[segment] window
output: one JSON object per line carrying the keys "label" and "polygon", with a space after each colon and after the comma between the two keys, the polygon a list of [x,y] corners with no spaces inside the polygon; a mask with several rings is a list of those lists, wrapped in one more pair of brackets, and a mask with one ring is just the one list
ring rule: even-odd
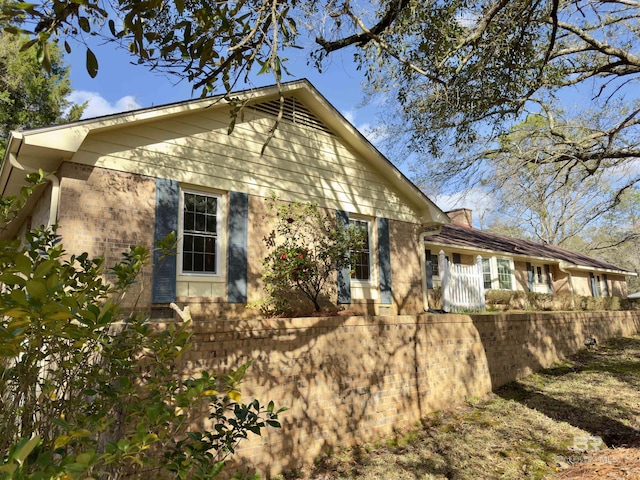
{"label": "window", "polygon": [[182,273],[195,274],[218,274],[218,219],[219,197],[212,195],[182,191],[182,224],[181,247]]}
{"label": "window", "polygon": [[492,289],[491,267],[491,263],[489,258],[482,258],[483,277],[484,287],[486,290]]}
{"label": "window", "polygon": [[353,271],[352,278],[359,280],[368,281],[371,277],[371,271],[370,262],[371,258],[370,253],[370,241],[369,228],[370,222],[365,220],[351,219],[350,222],[356,228],[364,233],[364,240],[362,249],[355,254],[355,262],[352,266]]}
{"label": "window", "polygon": [[431,273],[432,277],[438,277],[439,275],[439,269],[438,254],[434,255],[430,250],[425,250],[426,254],[426,260],[428,265],[430,262],[431,268]]}
{"label": "window", "polygon": [[499,289],[512,290],[512,276],[510,260],[502,258],[498,258],[497,263],[498,281]]}

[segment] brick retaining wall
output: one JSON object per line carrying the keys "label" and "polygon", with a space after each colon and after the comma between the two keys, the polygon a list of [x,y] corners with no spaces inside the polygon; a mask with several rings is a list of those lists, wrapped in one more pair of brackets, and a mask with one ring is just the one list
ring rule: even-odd
{"label": "brick retaining wall", "polygon": [[194,348],[186,354],[187,369],[206,368],[221,371],[234,367],[249,359],[255,360],[242,387],[245,401],[253,397],[291,407],[282,416],[283,428],[245,442],[240,452],[243,465],[258,469],[266,477],[310,462],[329,449],[383,437],[397,428],[409,427],[429,412],[446,408],[469,397],[482,397],[495,388],[544,367],[582,348],[585,337],[594,336],[601,342],[610,337],[630,335],[640,331],[640,312],[577,312],[569,313],[392,316],[380,317],[338,317],[198,322],[194,325]]}

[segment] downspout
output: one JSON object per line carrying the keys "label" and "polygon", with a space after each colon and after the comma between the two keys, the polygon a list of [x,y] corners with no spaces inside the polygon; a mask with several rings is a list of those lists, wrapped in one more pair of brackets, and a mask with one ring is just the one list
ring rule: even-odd
{"label": "downspout", "polygon": [[[47,174],[44,178],[52,183],[52,190],[50,204],[49,218],[47,227],[50,228],[57,223],[58,207],[60,199],[60,183],[58,178],[53,174]],[[34,168],[24,166],[18,162],[16,154],[12,152],[9,152],[9,159],[10,165],[19,170],[31,173],[34,172],[38,172],[38,170]]]}
{"label": "downspout", "polygon": [[568,276],[570,291],[570,295],[575,295],[571,272],[567,269],[568,265],[564,262],[560,261],[562,262],[559,262],[558,267],[560,271],[567,274]]}

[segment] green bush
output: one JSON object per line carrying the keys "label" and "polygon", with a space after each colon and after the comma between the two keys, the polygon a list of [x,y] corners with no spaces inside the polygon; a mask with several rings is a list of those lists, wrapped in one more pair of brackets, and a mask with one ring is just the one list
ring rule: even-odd
{"label": "green bush", "polygon": [[487,307],[491,310],[513,310],[546,311],[601,311],[605,310],[612,311],[621,309],[621,300],[617,297],[591,297],[575,295],[562,295],[531,292],[502,290],[490,290],[485,292],[485,296]]}
{"label": "green bush", "polygon": [[[151,475],[160,478],[212,478],[220,472],[240,441],[251,433],[258,434],[267,426],[280,427],[273,401],[263,406],[256,400],[244,405],[239,388],[248,363],[223,375],[204,371],[184,378],[179,359],[191,344],[189,311],[180,311],[184,321],[156,329],[144,317],[124,312],[120,303],[150,258],[145,247],[133,247],[111,271],[116,280],[112,286],[103,280],[104,260],[86,255],[66,255],[56,232],[40,228],[26,234],[24,240],[0,240],[0,462],[0,479],[99,478],[110,479]],[[31,193],[33,186],[24,189],[20,196],[2,199],[0,226],[4,228]],[[191,427],[206,420],[212,425],[211,430],[199,430]],[[30,178],[34,186],[41,180],[41,175]]]}
{"label": "green bush", "polygon": [[288,312],[292,306],[292,301],[299,293],[312,304],[316,312],[321,310],[319,299],[322,293],[327,293],[328,281],[334,278],[338,269],[348,267],[357,256],[364,239],[364,234],[353,226],[339,225],[335,217],[320,210],[316,204],[299,202],[286,204],[278,203],[276,197],[267,200],[267,209],[275,215],[275,227],[264,239],[269,252],[263,263],[263,278],[267,297],[260,305],[267,314],[278,314]]}

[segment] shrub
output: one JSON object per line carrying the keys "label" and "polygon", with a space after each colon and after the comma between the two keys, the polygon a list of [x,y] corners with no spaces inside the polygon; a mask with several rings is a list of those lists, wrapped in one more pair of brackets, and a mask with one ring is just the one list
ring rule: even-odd
{"label": "shrub", "polygon": [[[179,360],[190,345],[190,318],[188,312],[179,310],[184,321],[170,324],[164,329],[153,327],[143,316],[124,313],[120,303],[148,260],[149,252],[145,247],[132,247],[112,270],[116,281],[112,286],[103,281],[104,267],[102,258],[91,258],[86,254],[66,255],[56,232],[41,228],[27,233],[24,240],[0,240],[0,384],[0,479],[97,478],[116,478],[152,475],[161,478],[212,478],[221,471],[227,458],[250,432],[258,434],[267,426],[279,427],[278,414],[273,403],[262,405],[256,400],[243,405],[239,388],[248,363],[224,375],[204,371],[184,379]],[[20,196],[2,199],[0,228],[13,218],[33,187],[27,187]],[[213,429],[200,431],[190,426],[207,418]]]}
{"label": "shrub", "polygon": [[290,309],[292,297],[298,292],[311,303],[316,311],[321,311],[319,297],[327,289],[329,279],[334,278],[338,269],[348,267],[362,246],[364,234],[353,226],[341,225],[334,216],[320,210],[316,204],[299,202],[287,204],[278,203],[276,197],[267,200],[267,209],[275,215],[276,226],[264,239],[269,252],[263,263],[263,277],[267,298],[260,304],[267,314],[277,314],[286,312]]}

